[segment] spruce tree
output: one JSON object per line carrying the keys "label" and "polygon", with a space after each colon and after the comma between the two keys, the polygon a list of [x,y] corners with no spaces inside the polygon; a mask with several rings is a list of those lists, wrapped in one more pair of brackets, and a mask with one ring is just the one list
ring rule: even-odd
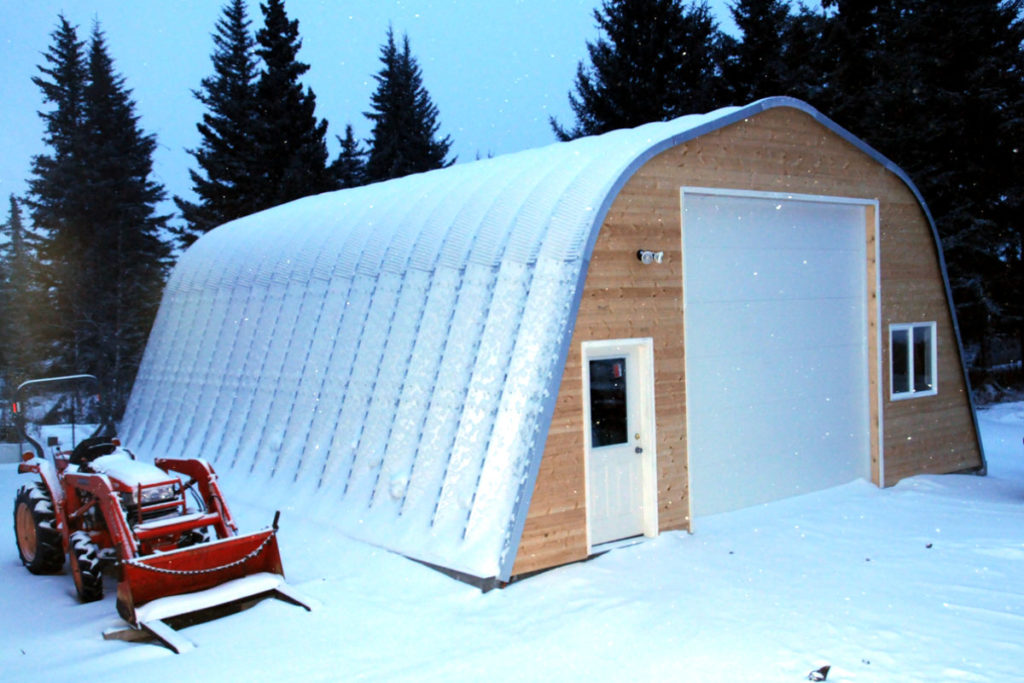
{"label": "spruce tree", "polygon": [[[729,57],[725,60],[723,71],[736,103],[745,103],[768,96],[794,94],[795,78],[789,36],[792,25],[788,3],[781,0],[738,0],[729,10],[739,30],[739,38],[726,37],[724,40]],[[795,58],[801,60],[807,59],[809,55],[802,54]]]}
{"label": "spruce tree", "polygon": [[91,305],[94,317],[86,328],[92,360],[106,392],[106,404],[114,417],[119,417],[126,404],[159,302],[168,265],[169,247],[160,239],[168,217],[157,214],[157,205],[166,197],[163,187],[152,179],[152,155],[157,145],[155,137],[141,132],[130,90],[125,87],[123,77],[116,73],[98,23],[91,36],[89,56],[89,82],[85,92],[86,151],[92,162],[84,184],[94,197],[86,216],[92,229],[83,290],[95,292]]}
{"label": "spruce tree", "polygon": [[365,184],[365,159],[366,153],[359,144],[354,135],[352,127],[350,123],[346,128],[345,137],[337,137],[340,147],[339,156],[331,165],[329,170],[337,183],[339,189],[355,187]]}
{"label": "spruce tree", "polygon": [[[10,273],[10,229],[16,208],[15,200],[12,194],[11,199],[12,206],[11,217],[6,223],[0,224],[0,339],[10,340],[10,330],[16,329],[16,323],[12,320],[11,309],[12,280]],[[12,387],[13,362],[11,358],[12,342],[0,344],[0,444],[7,442],[9,437],[13,440],[13,434],[9,435],[10,417],[7,407],[10,403],[10,395],[8,387]]]}
{"label": "spruce tree", "polygon": [[[19,204],[15,196],[11,194],[8,219],[0,231],[0,333],[0,385],[5,385],[8,391],[12,391],[19,384],[35,375],[35,364],[39,360],[35,345],[34,322],[44,300],[33,278],[31,238],[24,227]],[[10,397],[1,390],[0,397]]]}
{"label": "spruce tree", "polygon": [[[60,121],[46,138],[53,154],[37,157],[30,183],[30,197],[35,227],[42,231],[39,253],[42,281],[50,295],[49,337],[54,341],[47,363],[52,372],[93,372],[101,381],[104,409],[116,419],[124,408],[160,296],[170,250],[160,237],[167,218],[156,214],[156,206],[164,197],[163,187],[151,179],[155,138],[141,131],[134,104],[121,76],[116,73],[98,23],[92,34],[85,62],[73,28],[62,20],[53,49],[46,55],[51,67],[39,69],[50,78],[37,78],[46,101],[57,103],[55,110],[41,115],[48,123]],[[76,92],[75,102],[53,95]],[[60,116],[64,109],[75,109],[77,117]],[[83,70],[69,68],[81,62]]]}
{"label": "spruce tree", "polygon": [[195,203],[176,196],[175,201],[187,224],[174,230],[182,246],[188,246],[198,237],[219,225],[253,212],[256,196],[251,174],[258,157],[255,139],[255,127],[258,115],[256,97],[257,65],[245,0],[231,0],[224,8],[213,35],[214,49],[212,56],[213,74],[203,79],[193,95],[208,109],[197,126],[201,139],[199,147],[189,151],[196,161],[199,170],[190,170],[192,188],[198,198]]}
{"label": "spruce tree", "polygon": [[[7,253],[10,249],[9,225],[13,220],[15,201],[11,195],[12,208],[11,219],[0,225],[0,313],[0,339],[6,339],[8,331],[11,325],[10,306],[11,279],[10,274],[10,258]],[[6,386],[8,386],[7,377],[10,371],[10,364],[7,351],[9,347],[5,344],[0,344],[0,444],[4,441],[4,430],[6,426],[6,415],[4,411],[7,400]]]}
{"label": "spruce tree", "polygon": [[1015,332],[1023,339],[1022,303],[1024,292],[1020,287],[1022,213],[1020,201],[1024,188],[1020,154],[1024,144],[1024,53],[1024,27],[1020,19],[1021,3],[980,0],[949,4],[918,1],[915,8],[919,16],[912,26],[895,24],[896,35],[907,38],[908,51],[894,78],[903,77],[882,102],[889,105],[893,126],[884,126],[885,144],[915,177],[935,216],[945,244],[954,290],[972,339],[982,342],[993,333]]}
{"label": "spruce tree", "polygon": [[78,39],[76,29],[60,14],[57,27],[51,34],[52,43],[44,54],[45,64],[38,67],[40,74],[31,79],[41,90],[43,103],[52,107],[39,113],[45,125],[43,141],[49,151],[33,158],[28,193],[25,202],[30,211],[33,225],[42,233],[38,251],[40,287],[49,295],[48,305],[40,308],[36,321],[41,333],[34,349],[38,360],[62,359],[53,363],[59,371],[78,369],[74,356],[77,345],[73,322],[85,303],[79,294],[81,274],[80,262],[89,238],[89,227],[83,216],[90,199],[80,186],[89,161],[84,147],[84,95],[87,79],[87,69],[83,42]]}
{"label": "spruce tree", "polygon": [[296,59],[301,46],[297,20],[288,20],[283,0],[267,0],[261,7],[265,25],[258,31],[256,55],[264,62],[256,87],[258,117],[255,128],[256,156],[249,168],[250,176],[257,184],[249,211],[253,212],[336,187],[327,168],[326,120],[317,120],[315,113],[316,97],[312,90],[302,86],[300,78],[310,67]]}
{"label": "spruce tree", "polygon": [[785,93],[804,100],[828,112],[825,95],[833,85],[829,81],[829,75],[835,71],[834,54],[825,48],[826,38],[831,29],[832,20],[824,11],[811,9],[801,3],[797,10],[791,13],[785,37],[786,66],[790,80],[789,90]]}
{"label": "spruce tree", "polygon": [[840,122],[895,161],[911,175],[930,207],[942,240],[964,336],[984,349],[989,336],[1009,324],[1020,326],[1022,292],[1007,267],[1018,253],[1022,189],[1020,151],[1024,146],[1024,115],[1021,1],[975,0],[959,3],[937,3],[926,0],[894,0],[865,3],[832,0],[838,10],[826,45],[836,64],[824,104]]}
{"label": "spruce tree", "polygon": [[411,54],[408,36],[404,36],[401,51],[395,43],[393,30],[389,27],[385,44],[381,46],[380,60],[383,66],[375,76],[377,87],[371,98],[371,111],[364,114],[373,122],[365,173],[367,182],[374,182],[449,166],[455,161],[446,159],[452,142],[449,137],[437,138],[439,130],[438,111],[422,82],[422,73],[417,61]]}
{"label": "spruce tree", "polygon": [[[822,46],[832,65],[827,77],[829,85],[820,104],[835,118],[842,122],[854,122],[867,114],[865,107],[874,106],[864,99],[873,90],[886,87],[886,83],[893,82],[891,70],[904,68],[902,64],[887,65],[886,59],[906,55],[908,46],[887,44],[900,20],[902,0],[822,0],[823,7],[834,11]],[[907,15],[906,21],[913,22],[912,15]]]}
{"label": "spruce tree", "polygon": [[550,122],[557,137],[562,140],[574,138],[715,109],[725,103],[725,86],[721,76],[722,37],[705,1],[685,4],[680,0],[604,0],[600,9],[594,10],[595,20],[603,35],[594,43],[586,43],[591,65],[578,64],[574,93],[569,94],[570,105],[577,118],[572,128],[563,128],[553,117]]}

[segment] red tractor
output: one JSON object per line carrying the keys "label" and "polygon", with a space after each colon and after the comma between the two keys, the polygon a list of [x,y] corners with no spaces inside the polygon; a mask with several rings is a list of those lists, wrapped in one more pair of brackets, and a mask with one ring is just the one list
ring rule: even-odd
{"label": "red tractor", "polygon": [[14,523],[20,557],[27,570],[38,575],[61,571],[67,555],[80,600],[88,602],[103,598],[103,570],[111,566],[118,580],[116,605],[119,614],[137,630],[146,630],[179,652],[188,645],[161,620],[258,595],[273,594],[309,608],[285,583],[276,536],[277,516],[271,529],[239,536],[211,466],[202,459],[155,458],[153,465],[140,461],[113,436],[113,430],[99,418],[98,382],[89,374],[26,382],[18,388],[13,408],[21,436],[33,449],[25,451],[18,472],[35,474],[38,479],[21,487],[15,498]]}

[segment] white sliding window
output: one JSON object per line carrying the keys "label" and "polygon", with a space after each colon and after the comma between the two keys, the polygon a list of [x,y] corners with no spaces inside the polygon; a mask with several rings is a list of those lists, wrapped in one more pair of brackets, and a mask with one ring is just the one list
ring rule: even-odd
{"label": "white sliding window", "polygon": [[937,357],[936,336],[936,325],[933,321],[928,323],[900,324],[890,325],[890,358],[891,396],[893,400],[935,395],[937,390],[936,361]]}

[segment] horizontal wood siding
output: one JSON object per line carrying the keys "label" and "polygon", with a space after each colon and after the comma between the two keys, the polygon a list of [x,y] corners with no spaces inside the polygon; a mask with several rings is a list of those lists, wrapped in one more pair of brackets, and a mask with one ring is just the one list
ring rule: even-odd
{"label": "horizontal wood siding", "polygon": [[[874,263],[874,244],[868,243],[868,304],[874,307],[876,271],[881,279],[881,320],[869,315],[871,361],[872,417],[878,415],[877,386],[881,385],[885,485],[919,472],[950,472],[980,465],[980,457],[932,233],[914,196],[899,178],[804,113],[778,107],[666,151],[639,168],[614,200],[595,245],[556,408],[513,571],[516,575],[583,559],[587,556],[583,407],[580,348],[583,341],[641,337],[653,337],[656,393],[659,529],[689,529],[688,473],[685,446],[685,394],[679,192],[683,185],[879,199],[881,264]],[[888,327],[889,323],[937,321],[939,394],[933,397],[893,402],[889,400]],[[643,266],[635,256],[638,248],[665,252],[664,264]],[[877,377],[877,332],[881,329],[882,377]],[[872,470],[877,483],[879,470],[875,452]]]}

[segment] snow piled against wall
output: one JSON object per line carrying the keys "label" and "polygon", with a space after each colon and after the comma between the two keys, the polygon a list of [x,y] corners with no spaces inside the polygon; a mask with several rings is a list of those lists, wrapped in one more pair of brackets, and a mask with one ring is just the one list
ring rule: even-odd
{"label": "snow piled against wall", "polygon": [[232,486],[284,508],[299,506],[315,518],[329,519],[350,535],[415,558],[480,577],[508,576],[543,446],[590,250],[613,195],[641,157],[673,137],[723,117],[724,110],[361,187],[310,197],[231,222],[204,236],[182,256],[169,281],[122,426],[124,441],[140,456],[205,457]]}

